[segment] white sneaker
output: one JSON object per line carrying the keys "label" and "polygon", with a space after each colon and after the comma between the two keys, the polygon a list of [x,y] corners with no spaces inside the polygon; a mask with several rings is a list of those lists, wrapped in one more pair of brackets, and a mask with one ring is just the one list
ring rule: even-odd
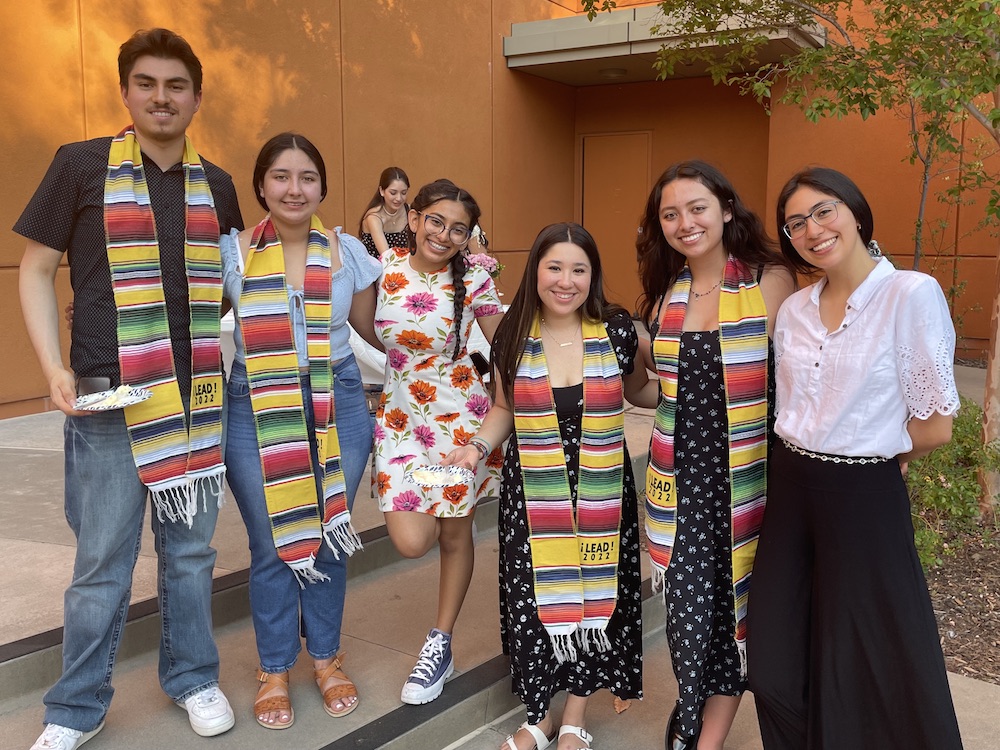
{"label": "white sneaker", "polygon": [[103,720],[95,730],[84,732],[55,724],[47,724],[43,732],[29,750],[74,750],[100,732],[104,726]]}
{"label": "white sneaker", "polygon": [[182,701],[176,703],[188,712],[190,724],[195,733],[204,737],[209,737],[221,734],[232,728],[235,723],[235,715],[226,697],[219,688],[213,686],[191,696]]}

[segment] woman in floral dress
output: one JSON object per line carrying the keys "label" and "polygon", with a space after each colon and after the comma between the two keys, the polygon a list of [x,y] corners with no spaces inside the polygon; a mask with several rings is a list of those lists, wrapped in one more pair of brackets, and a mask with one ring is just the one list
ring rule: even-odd
{"label": "woman in floral dress", "polygon": [[481,212],[473,197],[445,179],[424,186],[414,199],[408,218],[410,245],[384,254],[375,325],[388,356],[384,392],[376,418],[373,478],[390,537],[402,556],[419,559],[438,543],[440,547],[440,590],[437,617],[402,693],[403,703],[423,704],[440,696],[445,679],[452,673],[451,634],[472,577],[474,558],[472,523],[477,500],[498,495],[500,452],[477,472],[472,486],[423,487],[403,478],[408,469],[437,463],[456,446],[464,445],[474,435],[492,404],[465,347],[475,321],[490,341],[501,318],[501,305],[490,274],[480,266],[467,267],[465,250]]}

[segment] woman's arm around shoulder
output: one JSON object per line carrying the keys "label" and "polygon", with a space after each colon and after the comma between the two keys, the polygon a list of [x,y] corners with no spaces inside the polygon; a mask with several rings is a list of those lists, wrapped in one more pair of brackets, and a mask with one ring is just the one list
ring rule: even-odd
{"label": "woman's arm around shoulder", "polygon": [[768,337],[772,336],[778,311],[786,299],[795,291],[797,286],[795,277],[788,269],[779,265],[768,265],[764,270],[760,283],[761,292],[764,298],[768,320],[767,325]]}

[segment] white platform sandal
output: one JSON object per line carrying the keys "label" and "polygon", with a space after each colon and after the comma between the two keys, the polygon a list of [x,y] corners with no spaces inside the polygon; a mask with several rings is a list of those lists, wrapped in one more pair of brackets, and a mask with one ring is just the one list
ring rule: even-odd
{"label": "white platform sandal", "polygon": [[[545,750],[551,743],[553,738],[547,736],[541,731],[537,725],[532,725],[525,721],[516,731],[525,730],[531,735],[535,742],[535,746],[536,750]],[[505,743],[501,746],[501,750],[518,750],[514,740],[513,733],[505,739]]]}
{"label": "white platform sandal", "polygon": [[593,736],[581,727],[569,725],[562,725],[559,730],[558,735],[560,738],[565,735],[571,734],[577,737],[585,743],[587,748],[592,748]]}

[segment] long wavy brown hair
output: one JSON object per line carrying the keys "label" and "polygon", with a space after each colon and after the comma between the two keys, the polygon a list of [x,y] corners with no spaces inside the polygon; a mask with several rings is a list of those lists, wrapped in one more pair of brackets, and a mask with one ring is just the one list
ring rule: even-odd
{"label": "long wavy brown hair", "polygon": [[686,262],[685,256],[672,247],[664,236],[659,219],[659,209],[663,190],[669,184],[679,179],[693,179],[707,187],[719,201],[723,209],[731,211],[732,219],[723,225],[723,248],[731,255],[752,269],[760,264],[784,266],[795,274],[787,260],[777,249],[776,243],[768,236],[761,219],[742,202],[729,180],[713,166],[698,159],[676,163],[667,168],[654,185],[647,200],[636,242],[636,248],[640,279],[644,290],[638,308],[639,317],[648,325],[660,299],[674,284]]}

